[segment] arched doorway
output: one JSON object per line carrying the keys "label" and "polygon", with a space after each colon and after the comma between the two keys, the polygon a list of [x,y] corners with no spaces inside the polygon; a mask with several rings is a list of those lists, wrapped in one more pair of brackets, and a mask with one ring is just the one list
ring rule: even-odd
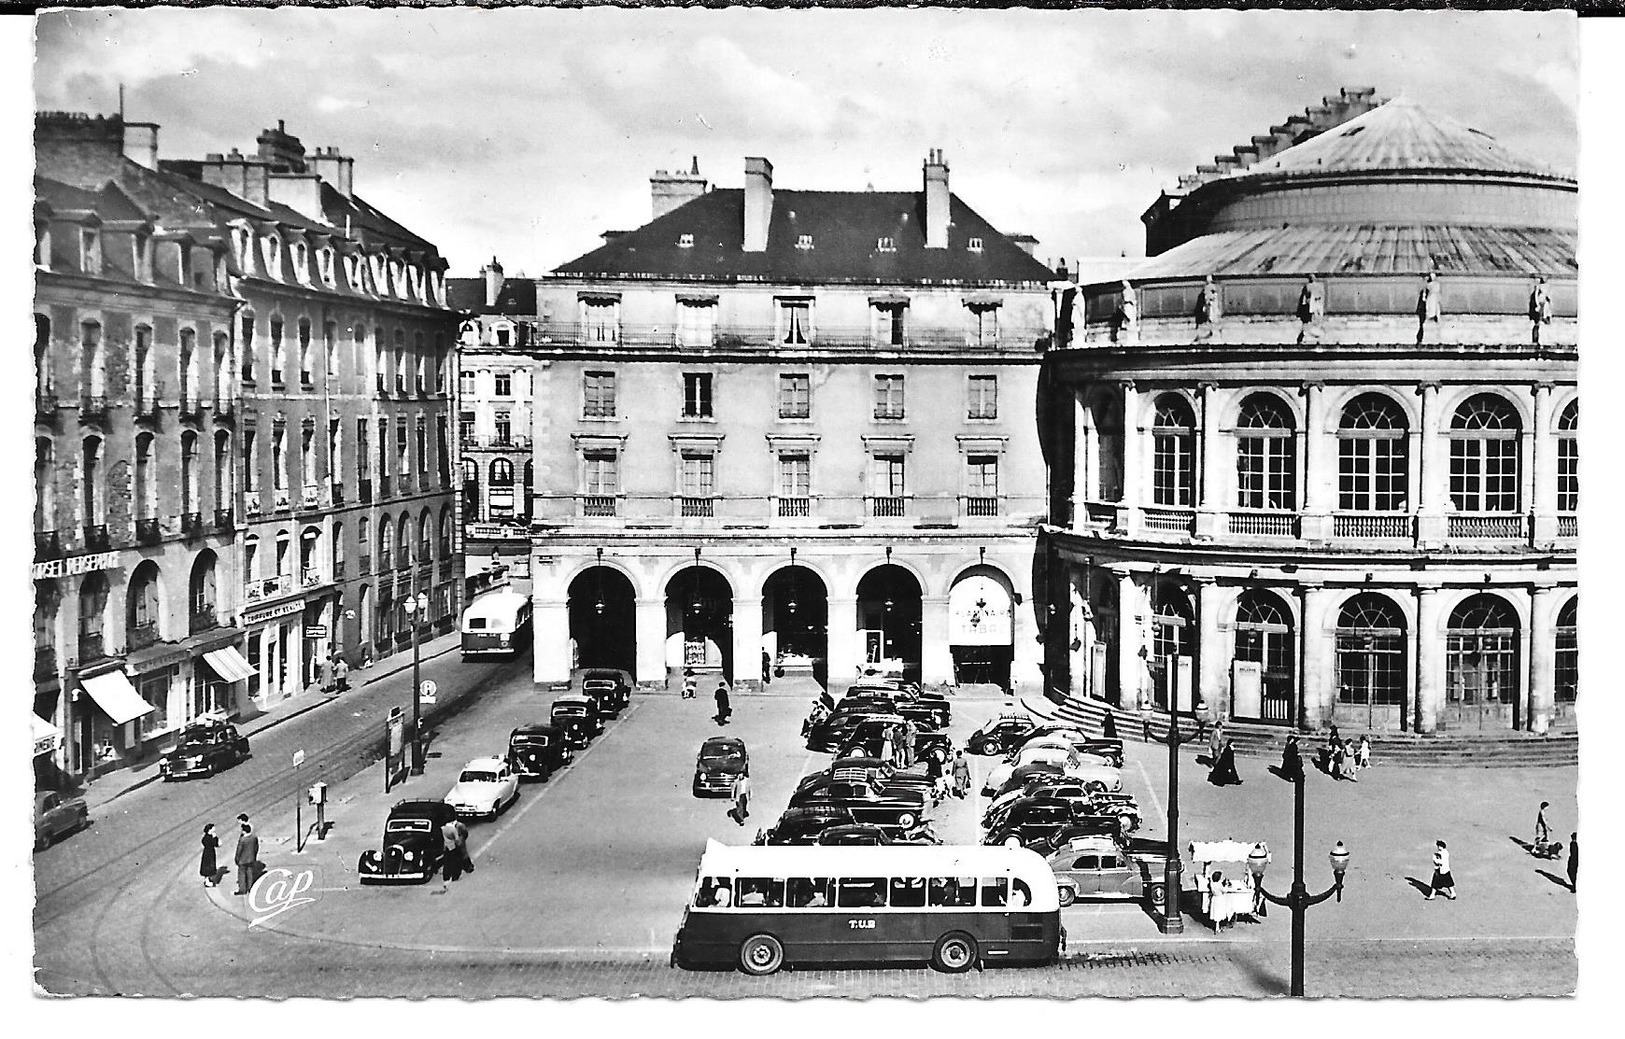
{"label": "arched doorway", "polygon": [[1403,613],[1391,599],[1376,593],[1361,593],[1350,598],[1340,609],[1336,631],[1336,659],[1335,676],[1338,700],[1333,718],[1346,724],[1356,724],[1372,730],[1408,728],[1406,627]]}
{"label": "arched doorway", "polygon": [[685,668],[733,676],[733,593],[730,584],[722,574],[697,562],[673,575],[666,588],[667,638],[667,668]]}
{"label": "arched doorway", "polygon": [[767,653],[774,666],[775,677],[810,674],[822,685],[827,684],[828,603],[826,586],[817,573],[803,566],[791,565],[774,572],[764,583],[762,601],[763,652]]}
{"label": "arched doorway", "polygon": [[970,568],[956,579],[950,591],[949,604],[949,640],[956,684],[991,684],[1009,692],[1013,654],[1013,596],[1008,578],[996,568],[983,565]]}
{"label": "arched doorway", "polygon": [[1189,712],[1195,709],[1194,676],[1195,617],[1190,597],[1177,581],[1165,578],[1152,585],[1152,647],[1148,664],[1156,703],[1161,709]]}
{"label": "arched doorway", "polygon": [[[1086,571],[1087,598],[1082,605],[1077,637],[1087,655],[1087,692],[1089,696],[1114,704],[1134,707],[1133,703],[1123,704],[1122,685],[1119,676],[1119,640],[1120,636],[1118,586],[1116,575],[1101,569]],[[1078,676],[1073,675],[1074,689],[1078,682]]]}
{"label": "arched doorway", "polygon": [[1242,594],[1237,603],[1231,690],[1231,716],[1239,720],[1249,720],[1291,725],[1296,721],[1295,668],[1295,639],[1292,614],[1276,594],[1262,590],[1249,590]]}
{"label": "arched doorway", "polygon": [[900,566],[887,563],[872,569],[863,576],[857,587],[857,614],[865,668],[873,667],[883,671],[899,671],[908,678],[919,681],[921,669],[921,646],[922,590],[918,581],[911,572]]}
{"label": "arched doorway", "polygon": [[1459,604],[1449,616],[1446,649],[1446,695],[1439,728],[1518,728],[1520,724],[1519,621],[1515,610],[1501,597],[1485,593],[1472,596]]}
{"label": "arched doorway", "polygon": [[574,648],[575,666],[614,668],[636,675],[635,591],[629,579],[620,570],[597,564],[584,570],[573,579],[568,590],[569,637]]}

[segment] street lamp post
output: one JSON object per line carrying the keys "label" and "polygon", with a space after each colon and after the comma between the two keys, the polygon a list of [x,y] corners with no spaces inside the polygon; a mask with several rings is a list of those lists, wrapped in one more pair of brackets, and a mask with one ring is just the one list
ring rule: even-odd
{"label": "street lamp post", "polygon": [[420,724],[421,702],[419,625],[418,620],[419,614],[427,614],[428,598],[423,592],[408,598],[403,605],[411,631],[411,641],[413,657],[412,674],[413,700],[413,733],[411,775],[423,775],[424,761]]}
{"label": "street lamp post", "polygon": [[1267,857],[1258,848],[1249,859],[1249,867],[1254,876],[1256,890],[1269,902],[1289,908],[1292,914],[1291,957],[1291,997],[1304,997],[1304,952],[1307,909],[1335,895],[1340,902],[1344,879],[1351,855],[1342,842],[1337,840],[1329,854],[1329,861],[1334,874],[1334,885],[1321,893],[1310,895],[1304,881],[1303,864],[1305,797],[1305,778],[1301,769],[1294,780],[1294,880],[1286,898],[1276,896],[1262,886]]}
{"label": "street lamp post", "polygon": [[1160,929],[1163,934],[1179,934],[1183,932],[1183,921],[1180,909],[1182,872],[1183,866],[1179,851],[1178,825],[1179,819],[1179,760],[1178,747],[1195,739],[1194,735],[1182,737],[1179,732],[1177,713],[1170,702],[1168,713],[1168,730],[1164,740],[1168,748],[1168,771],[1169,805],[1167,817],[1167,846],[1164,883],[1165,899]]}

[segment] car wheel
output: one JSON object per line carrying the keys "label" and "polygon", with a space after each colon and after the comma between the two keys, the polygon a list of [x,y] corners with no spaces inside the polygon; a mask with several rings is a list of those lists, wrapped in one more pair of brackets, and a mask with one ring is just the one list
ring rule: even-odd
{"label": "car wheel", "polygon": [[740,966],[745,973],[755,976],[763,976],[775,973],[784,965],[784,955],[782,945],[774,936],[763,934],[750,936],[740,947]]}
{"label": "car wheel", "polygon": [[980,745],[979,753],[988,756],[996,755],[1000,749],[1000,745],[995,739],[986,739]]}
{"label": "car wheel", "polygon": [[910,812],[902,812],[897,819],[897,823],[900,828],[907,829],[912,828],[918,820],[917,816]]}
{"label": "car wheel", "polygon": [[1165,908],[1167,900],[1167,894],[1165,886],[1157,884],[1150,887],[1147,894],[1151,906],[1160,910]]}
{"label": "car wheel", "polygon": [[930,751],[931,758],[940,764],[945,764],[948,756],[946,750],[939,747]]}
{"label": "car wheel", "polygon": [[1064,908],[1072,905],[1076,900],[1076,894],[1075,890],[1071,885],[1065,884],[1057,884],[1057,892],[1059,905]]}
{"label": "car wheel", "polygon": [[1018,849],[1023,847],[1019,837],[1013,834],[1004,838],[1002,842],[1004,847],[1012,849]]}
{"label": "car wheel", "polygon": [[977,957],[977,948],[975,940],[968,935],[961,932],[952,932],[941,937],[934,948],[931,963],[936,970],[946,973],[964,973],[976,964]]}

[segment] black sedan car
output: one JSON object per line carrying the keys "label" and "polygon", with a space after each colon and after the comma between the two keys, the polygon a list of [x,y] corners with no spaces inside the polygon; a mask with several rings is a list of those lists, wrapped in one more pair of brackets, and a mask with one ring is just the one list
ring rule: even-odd
{"label": "black sedan car", "polygon": [[923,726],[933,729],[945,728],[951,720],[951,709],[946,698],[938,694],[923,694],[914,689],[903,687],[881,687],[858,685],[849,688],[843,701],[866,698],[890,702],[892,710]]}
{"label": "black sedan car", "polygon": [[911,828],[923,819],[925,814],[926,796],[921,792],[893,786],[882,787],[859,779],[854,775],[849,779],[828,778],[798,790],[791,798],[789,807],[823,807],[844,808],[852,814],[854,821],[904,829]]}
{"label": "black sedan car", "polygon": [[159,774],[165,782],[194,777],[207,777],[233,766],[250,757],[249,739],[228,722],[198,722],[187,726],[181,733],[178,744],[160,760]]}
{"label": "black sedan car", "polygon": [[622,670],[596,668],[585,671],[582,676],[582,687],[585,694],[592,698],[598,706],[601,715],[616,716],[629,705],[632,680],[628,672]]}
{"label": "black sedan car", "polygon": [[988,829],[982,844],[1014,847],[1030,847],[1072,822],[1074,815],[1074,803],[1062,798],[1035,797],[1024,799],[1011,806],[998,826]]}
{"label": "black sedan car", "polygon": [[571,746],[578,749],[583,748],[603,730],[603,720],[592,697],[579,694],[560,696],[553,702],[550,713],[551,723],[562,731]]}
{"label": "black sedan car", "polygon": [[1035,724],[1031,716],[1023,712],[1005,712],[981,726],[967,741],[966,746],[971,753],[991,756],[1005,753],[1012,748],[1034,728]]}
{"label": "black sedan car", "polygon": [[[1074,838],[1102,836],[1122,839],[1118,820],[1108,816],[1075,816],[1069,823],[1045,836],[1040,836],[1029,848],[1042,855],[1049,855],[1064,847]],[[1147,842],[1144,847],[1160,854],[1165,849],[1165,842]]]}
{"label": "black sedan car", "polygon": [[815,844],[822,846],[929,846],[940,845],[941,841],[923,824],[907,832],[890,832],[885,828],[869,824],[848,824],[827,827],[819,834]]}
{"label": "black sedan car", "polygon": [[1084,736],[1071,726],[1048,723],[1037,726],[1022,736],[1011,748],[1017,750],[1035,740],[1051,735],[1062,734],[1080,754],[1096,757],[1117,768],[1121,768],[1123,764],[1123,744],[1121,739]]}
{"label": "black sedan car", "polygon": [[549,778],[551,774],[569,763],[574,756],[564,731],[550,724],[533,721],[515,728],[510,735],[507,759],[509,766],[520,780]]}
{"label": "black sedan car", "polygon": [[814,787],[833,778],[862,778],[881,789],[907,789],[916,791],[928,798],[932,795],[934,784],[921,765],[899,771],[892,763],[873,756],[843,756],[835,760],[829,768],[806,776],[798,783],[797,792]]}
{"label": "black sedan car", "polygon": [[717,796],[728,796],[738,774],[749,775],[749,761],[747,747],[742,739],[726,736],[713,736],[701,743],[696,762],[692,788],[694,797]]}
{"label": "black sedan car", "polygon": [[428,881],[439,868],[443,850],[441,827],[456,818],[454,807],[442,800],[411,799],[398,802],[391,810],[385,824],[381,849],[369,849],[361,854],[357,868],[361,884],[420,883]]}
{"label": "black sedan car", "polygon": [[825,806],[806,808],[791,808],[786,810],[774,826],[758,832],[753,842],[757,845],[802,846],[816,844],[819,836],[825,829],[835,826],[855,824],[852,813],[844,808]]}

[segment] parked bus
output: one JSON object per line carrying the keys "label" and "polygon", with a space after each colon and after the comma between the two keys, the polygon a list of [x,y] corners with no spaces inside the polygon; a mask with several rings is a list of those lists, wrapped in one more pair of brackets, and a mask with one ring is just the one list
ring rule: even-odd
{"label": "parked bus", "polygon": [[462,658],[510,658],[516,656],[531,639],[532,606],[530,596],[509,589],[500,589],[477,596],[462,613]]}
{"label": "parked bus", "polygon": [[1030,850],[975,846],[726,846],[710,839],[700,862],[695,887],[674,944],[673,963],[686,967],[736,965],[750,975],[769,975],[785,965],[926,962],[944,972],[961,973],[983,961],[1035,965],[1054,962],[1062,939],[1055,877],[1043,858]]}

